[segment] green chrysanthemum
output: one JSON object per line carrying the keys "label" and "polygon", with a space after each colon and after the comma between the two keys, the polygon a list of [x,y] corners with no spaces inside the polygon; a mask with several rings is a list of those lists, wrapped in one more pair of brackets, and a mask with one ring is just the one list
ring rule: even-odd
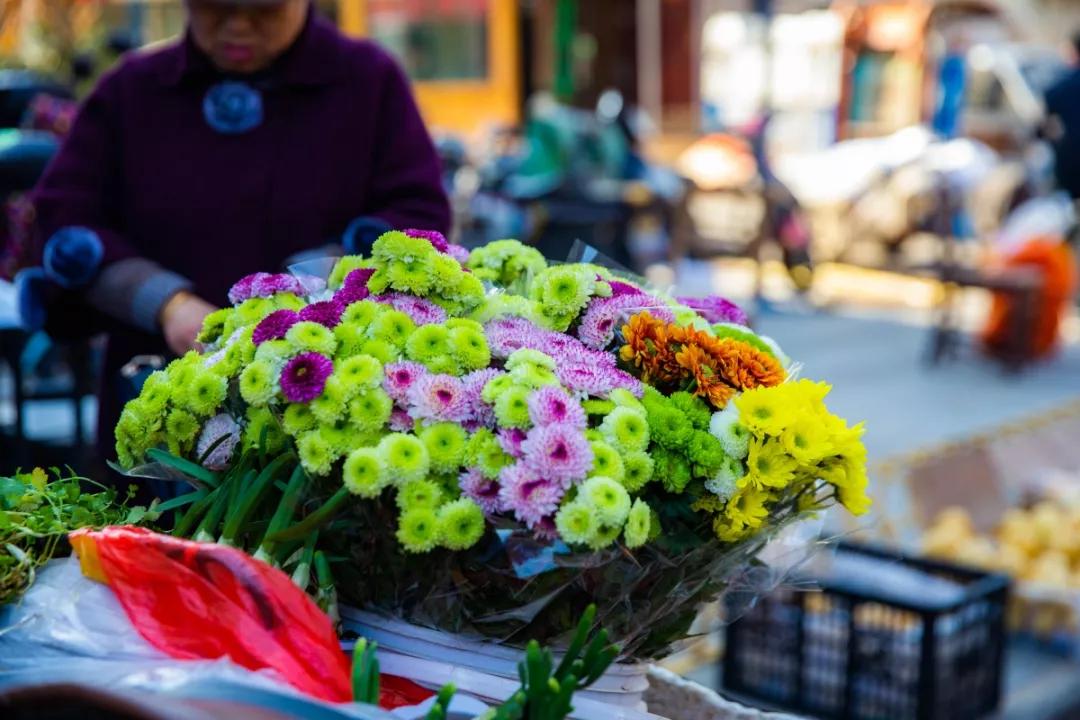
{"label": "green chrysanthemum", "polygon": [[349,453],[343,465],[342,478],[344,486],[353,494],[363,498],[371,499],[379,496],[384,489],[390,485],[390,479],[385,466],[382,462],[378,453],[374,448],[359,448]]}
{"label": "green chrysanthemum", "polygon": [[281,368],[292,357],[297,353],[295,349],[287,340],[270,340],[262,343],[256,348],[253,359],[257,362],[264,362],[276,368]]}
{"label": "green chrysanthemum", "polygon": [[268,298],[256,297],[244,301],[235,308],[236,315],[240,317],[244,325],[251,325],[256,324],[260,321],[267,315],[274,310],[274,304]]}
{"label": "green chrysanthemum", "polygon": [[618,450],[624,452],[643,451],[649,444],[649,426],[644,416],[635,410],[625,407],[617,407],[601,422],[600,429],[606,440]]}
{"label": "green chrysanthemum", "polygon": [[582,275],[577,268],[562,266],[548,269],[538,280],[541,284],[539,298],[546,309],[550,309],[552,313],[559,314],[575,312],[584,306],[588,300],[591,284],[585,281]]}
{"label": "green chrysanthemum", "polygon": [[306,431],[315,428],[318,422],[311,409],[307,403],[294,403],[288,405],[285,409],[282,418],[282,426],[287,433],[295,437]]}
{"label": "green chrysanthemum", "polygon": [[467,436],[465,430],[456,423],[444,422],[431,425],[419,432],[420,438],[427,448],[433,471],[443,473],[456,470],[461,466],[467,443]]}
{"label": "green chrysanthemum", "polygon": [[347,395],[345,388],[339,379],[331,376],[326,381],[321,395],[316,398],[309,403],[312,413],[319,423],[326,425],[332,425],[344,417],[346,411]]}
{"label": "green chrysanthemum", "polygon": [[256,348],[254,344],[251,340],[251,334],[252,328],[248,328],[237,338],[228,345],[225,356],[225,360],[232,368],[240,368],[245,366],[254,359]]}
{"label": "green chrysanthemum", "polygon": [[286,309],[298,312],[307,305],[306,301],[293,293],[288,292],[277,293],[270,299],[274,310]]}
{"label": "green chrysanthemum", "polygon": [[399,359],[400,353],[397,347],[391,343],[385,340],[377,338],[372,338],[363,343],[360,349],[360,353],[372,356],[385,365]]}
{"label": "green chrysanthemum", "polygon": [[468,273],[461,273],[458,282],[456,290],[454,294],[462,309],[468,311],[474,308],[484,300],[485,290],[482,282],[477,278]]}
{"label": "green chrysanthemum", "polygon": [[184,355],[184,356],[173,361],[166,367],[165,372],[170,382],[174,388],[181,389],[186,387],[193,380],[195,375],[200,371],[199,365],[200,357],[197,352],[191,351]]}
{"label": "green chrysanthemum", "polygon": [[348,415],[350,423],[358,430],[365,432],[377,430],[383,427],[388,421],[393,409],[393,402],[384,390],[380,387],[375,387],[357,394],[348,404]]}
{"label": "green chrysanthemum", "polygon": [[462,498],[446,504],[438,511],[439,531],[439,543],[450,550],[465,550],[476,544],[483,535],[485,527],[485,519],[482,509],[473,501],[467,498]]}
{"label": "green chrysanthemum", "polygon": [[428,472],[430,463],[427,450],[423,443],[415,436],[403,433],[394,433],[384,437],[378,446],[378,451],[394,482],[400,485],[410,481],[423,479]]}
{"label": "green chrysanthemum", "polygon": [[449,331],[442,324],[429,324],[417,328],[408,339],[405,346],[406,356],[412,360],[423,363],[435,357],[447,355],[451,352]]}
{"label": "green chrysanthemum", "polygon": [[564,504],[556,514],[555,519],[556,528],[563,541],[572,545],[588,545],[595,534],[598,527],[597,519],[592,508],[581,502],[574,501]]}
{"label": "green chrysanthemum", "polygon": [[435,356],[427,360],[422,363],[432,374],[439,374],[460,375],[461,367],[455,357],[449,354]]}
{"label": "green chrysanthemum", "polygon": [[618,452],[608,443],[600,441],[595,441],[590,443],[594,459],[593,465],[590,475],[605,476],[619,481],[623,479],[625,470],[623,459]]}
{"label": "green chrysanthemum", "polygon": [[213,415],[226,397],[228,384],[225,378],[208,371],[196,373],[183,394],[188,409],[197,415],[205,417]]}
{"label": "green chrysanthemum", "polygon": [[439,524],[436,512],[429,508],[417,508],[402,513],[399,518],[398,529],[396,535],[398,541],[407,552],[416,553],[427,553],[436,546],[439,536]]}
{"label": "green chrysanthemum", "polygon": [[385,306],[369,300],[362,300],[356,302],[350,303],[343,312],[340,319],[341,323],[345,323],[352,324],[365,329],[379,316]]}
{"label": "green chrysanthemum", "polygon": [[396,496],[396,504],[402,511],[406,511],[417,508],[426,508],[436,510],[443,504],[443,492],[438,482],[426,479],[415,479],[399,485]]}
{"label": "green chrysanthemum", "polygon": [[624,471],[621,481],[624,487],[631,493],[638,492],[652,479],[654,470],[654,460],[645,452],[630,452],[621,458]]}
{"label": "green chrysanthemum", "polygon": [[316,429],[315,431],[304,432],[297,441],[297,449],[302,467],[311,475],[324,476],[329,473],[336,458],[332,447]]}
{"label": "green chrysanthemum", "polygon": [[600,524],[590,540],[588,544],[590,548],[595,551],[601,550],[611,546],[618,537],[622,527],[621,525],[608,525]]}
{"label": "green chrysanthemum", "polygon": [[168,415],[166,419],[165,426],[168,435],[181,443],[185,444],[191,441],[199,431],[200,427],[196,418],[191,414],[183,410],[177,409],[173,409]]}
{"label": "green chrysanthemum", "polygon": [[645,410],[644,405],[630,391],[623,388],[617,388],[608,393],[608,399],[613,402],[615,406],[626,407],[644,414]]}
{"label": "green chrysanthemum", "polygon": [[511,370],[523,365],[532,365],[542,367],[551,370],[556,369],[556,362],[551,356],[539,351],[527,348],[521,348],[510,354],[506,360],[505,365],[506,369]]}
{"label": "green chrysanthemum", "polygon": [[431,257],[430,264],[430,270],[435,288],[443,294],[454,294],[460,282],[460,278],[463,272],[460,265],[454,258],[441,254],[436,254]]}
{"label": "green chrysanthemum", "polygon": [[444,323],[448,329],[453,330],[460,328],[468,329],[483,333],[485,329],[481,323],[471,319],[458,317],[450,318]]}
{"label": "green chrysanthemum", "polygon": [[319,323],[310,321],[301,321],[292,326],[286,333],[286,340],[299,352],[311,351],[329,356],[333,354],[337,346],[337,341],[332,331]]}
{"label": "green chrysanthemum", "polygon": [[369,340],[364,327],[355,323],[342,322],[333,329],[333,333],[338,345],[336,352],[338,357],[348,357],[360,353],[363,346]]}
{"label": "green chrysanthemum", "polygon": [[631,506],[631,499],[625,488],[618,482],[613,479],[601,476],[595,476],[588,479],[579,486],[578,500],[585,503],[593,509],[601,525],[610,526],[621,526],[625,522]]}
{"label": "green chrysanthemum", "polygon": [[323,425],[318,428],[318,431],[323,438],[330,446],[336,457],[340,457],[347,454],[356,447],[353,429],[345,423],[339,421],[336,425]]}
{"label": "green chrysanthemum", "polygon": [[372,262],[368,259],[360,255],[349,255],[340,258],[336,263],[328,278],[327,283],[328,287],[332,289],[337,289],[341,287],[346,277],[354,270],[373,266]]}
{"label": "green chrysanthemum", "polygon": [[204,319],[202,327],[197,337],[198,342],[204,344],[211,344],[223,338],[223,332],[227,321],[233,312],[233,308],[222,308],[211,313]]}
{"label": "green chrysanthemum", "polygon": [[368,355],[361,354],[350,357],[335,365],[335,375],[339,377],[342,383],[351,394],[379,386],[383,380],[383,365],[375,358]]}
{"label": "green chrysanthemum", "polygon": [[487,382],[481,392],[481,398],[485,403],[494,404],[498,397],[507,390],[513,387],[513,379],[507,374],[500,374]]}
{"label": "green chrysanthemum", "polygon": [[468,327],[456,327],[450,330],[449,342],[455,358],[460,365],[466,369],[473,370],[487,367],[491,359],[490,350],[483,331]]}
{"label": "green chrysanthemum", "polygon": [[633,549],[644,545],[649,539],[652,515],[651,508],[639,497],[634,502],[629,512],[624,532],[624,536],[627,547]]}
{"label": "green chrysanthemum", "polygon": [[582,402],[582,407],[588,415],[595,416],[606,416],[616,407],[616,403],[606,400],[592,399],[588,399]]}
{"label": "green chrysanthemum", "polygon": [[433,281],[432,272],[432,260],[430,256],[421,258],[416,258],[409,261],[399,260],[390,263],[386,270],[391,286],[397,290],[421,296],[427,295],[432,288]]}
{"label": "green chrysanthemum", "polygon": [[139,399],[148,412],[157,415],[164,413],[172,392],[167,375],[162,371],[153,372],[146,380],[140,390]]}
{"label": "green chrysanthemum", "polygon": [[464,465],[477,466],[485,476],[491,479],[497,478],[501,470],[513,462],[513,458],[506,454],[501,445],[498,438],[488,429],[482,428],[470,437],[466,448]]}
{"label": "green chrysanthemum", "polygon": [[246,415],[246,419],[244,423],[244,431],[241,437],[243,447],[247,449],[257,449],[263,440],[266,444],[266,452],[271,453],[279,452],[285,448],[287,440],[272,412],[266,408],[254,407],[248,407]]}
{"label": "green chrysanthemum", "polygon": [[497,420],[500,426],[507,427],[527,428],[530,424],[528,405],[529,388],[513,386],[500,394],[496,400],[494,407]]}
{"label": "green chrysanthemum", "polygon": [[522,364],[514,368],[510,373],[510,377],[514,383],[529,389],[536,389],[548,385],[555,385],[560,382],[553,371],[543,366],[528,364]]}
{"label": "green chrysanthemum", "polygon": [[259,360],[255,360],[244,369],[239,378],[239,388],[241,396],[247,403],[257,406],[265,405],[271,401],[276,393],[277,373],[269,363]]}
{"label": "green chrysanthemum", "polygon": [[416,329],[415,322],[404,312],[392,309],[385,309],[372,321],[368,329],[368,333],[372,338],[382,340],[402,349]]}

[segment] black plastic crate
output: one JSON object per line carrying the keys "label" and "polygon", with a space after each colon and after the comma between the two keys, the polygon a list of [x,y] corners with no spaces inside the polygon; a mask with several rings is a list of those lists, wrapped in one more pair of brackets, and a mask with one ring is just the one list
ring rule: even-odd
{"label": "black plastic crate", "polygon": [[802,573],[792,584],[762,599],[727,627],[722,686],[742,698],[810,716],[851,720],[975,720],[993,713],[1001,697],[1008,578],[863,545],[841,543],[828,572]]}

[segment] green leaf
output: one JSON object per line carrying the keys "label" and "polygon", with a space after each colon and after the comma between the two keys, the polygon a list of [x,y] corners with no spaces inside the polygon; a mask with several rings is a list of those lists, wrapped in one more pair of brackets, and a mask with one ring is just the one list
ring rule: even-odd
{"label": "green leaf", "polygon": [[200,481],[211,487],[217,487],[220,483],[220,475],[188,460],[176,456],[159,448],[152,448],[147,451],[147,456],[156,461],[171,467],[192,478]]}
{"label": "green leaf", "polygon": [[276,542],[300,539],[320,528],[332,519],[351,496],[347,489],[341,488],[319,508],[291,527],[268,534],[267,539],[272,542]]}
{"label": "green leaf", "polygon": [[186,506],[206,496],[208,490],[200,488],[192,492],[177,497],[161,503],[156,506],[156,510],[160,513],[166,512]]}

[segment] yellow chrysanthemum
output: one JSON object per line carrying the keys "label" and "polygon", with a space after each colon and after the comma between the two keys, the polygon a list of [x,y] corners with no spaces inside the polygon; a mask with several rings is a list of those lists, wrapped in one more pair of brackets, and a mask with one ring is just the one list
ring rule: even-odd
{"label": "yellow chrysanthemum", "polygon": [[793,423],[786,428],[780,436],[780,441],[784,451],[799,463],[805,465],[811,465],[832,454],[834,449],[829,433],[817,417],[807,415],[796,419]]}
{"label": "yellow chrysanthemum", "polygon": [[735,523],[740,524],[752,529],[760,527],[767,518],[769,513],[765,505],[770,498],[769,493],[746,487],[730,499],[725,509],[725,516]]}
{"label": "yellow chrysanthemum", "polygon": [[740,482],[740,486],[758,489],[767,488],[784,488],[793,481],[798,465],[795,459],[786,453],[782,444],[774,440],[763,441],[759,439],[751,440],[747,462],[747,475]]}
{"label": "yellow chrysanthemum", "polygon": [[792,420],[791,407],[791,397],[780,388],[758,388],[747,391],[735,398],[733,402],[738,409],[741,422],[757,436],[767,435],[779,436]]}

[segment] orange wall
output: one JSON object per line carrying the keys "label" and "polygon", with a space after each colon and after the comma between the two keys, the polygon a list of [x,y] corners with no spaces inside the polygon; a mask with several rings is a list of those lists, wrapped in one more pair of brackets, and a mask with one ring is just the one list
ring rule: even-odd
{"label": "orange wall", "polygon": [[[443,81],[414,83],[414,90],[423,115],[432,129],[469,133],[490,123],[515,123],[520,120],[521,92],[518,65],[520,46],[518,9],[516,0],[491,0],[488,40],[489,76],[486,81]],[[339,23],[344,33],[355,36],[364,36],[367,30],[367,0],[338,0]]]}

